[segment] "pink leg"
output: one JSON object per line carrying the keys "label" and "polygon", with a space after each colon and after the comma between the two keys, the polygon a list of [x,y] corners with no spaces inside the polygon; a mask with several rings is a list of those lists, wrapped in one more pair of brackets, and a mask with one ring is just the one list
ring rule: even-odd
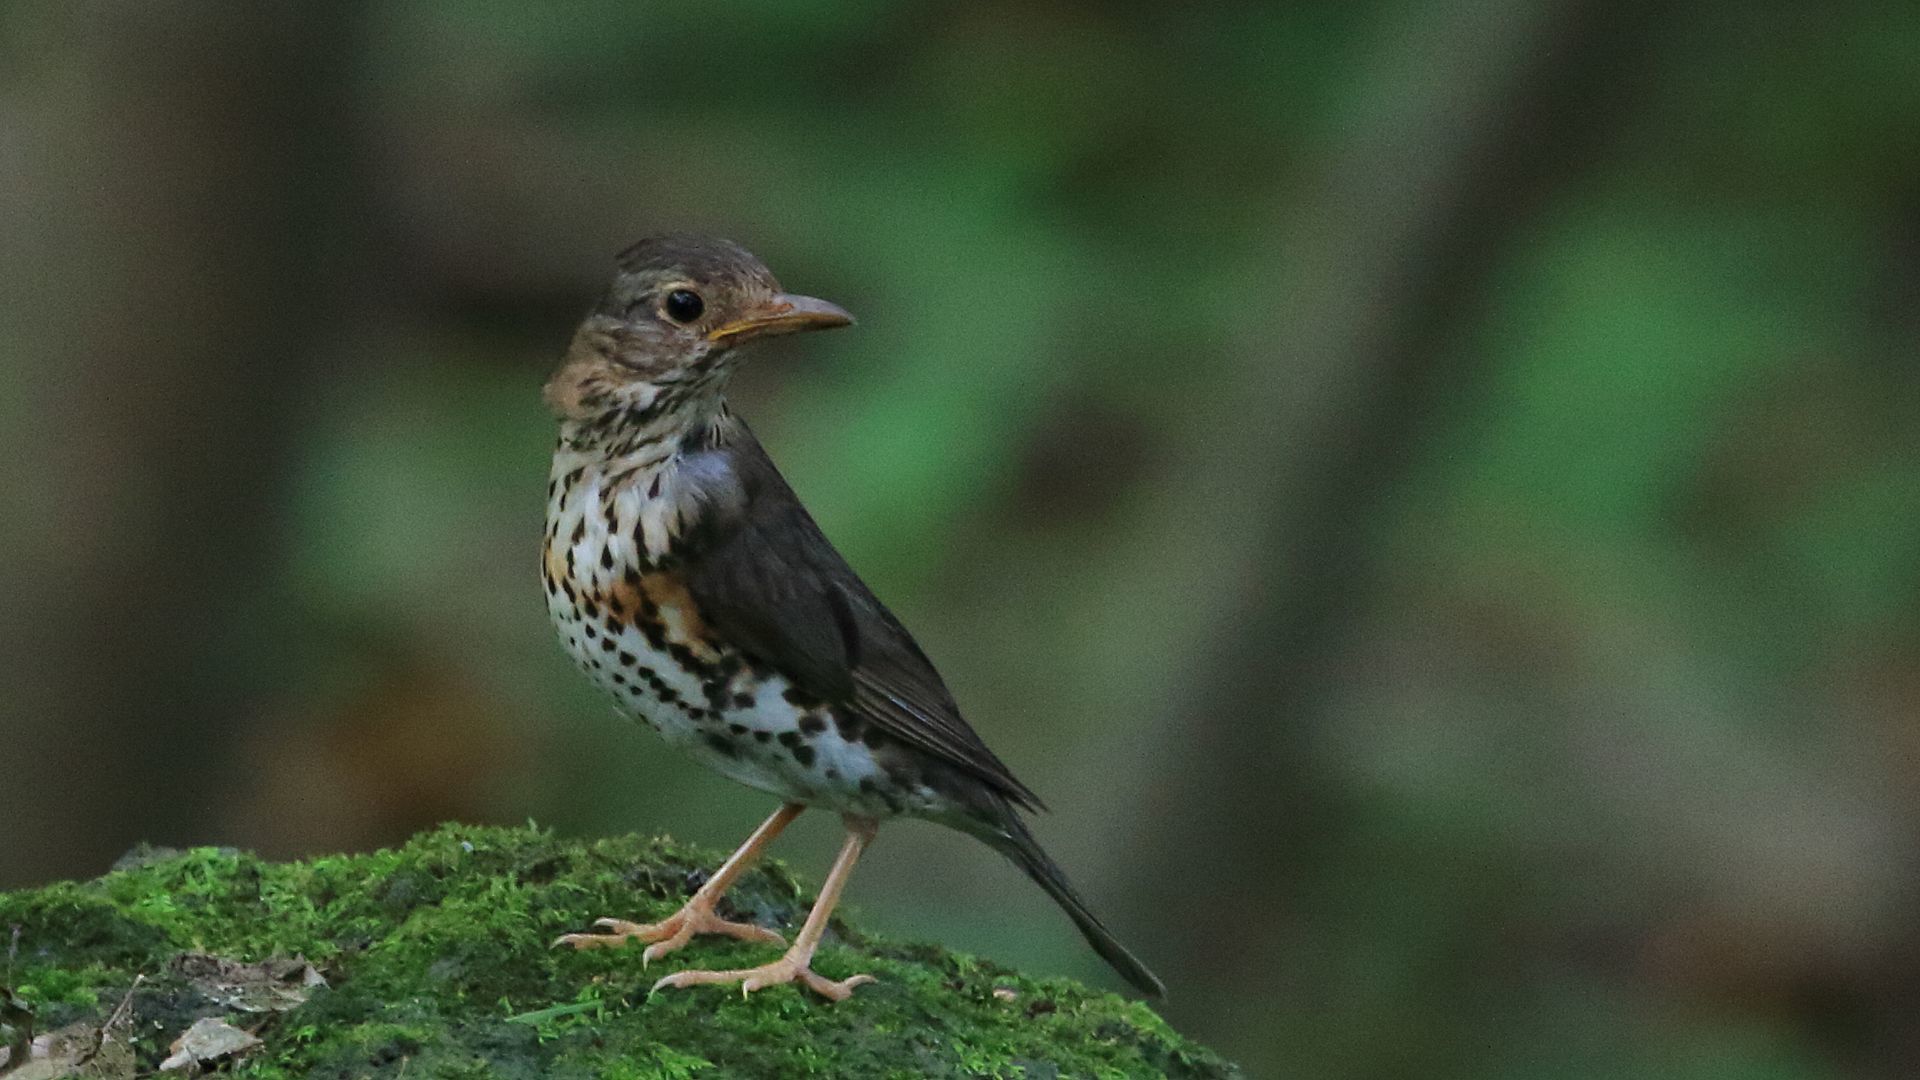
{"label": "pink leg", "polygon": [[610,918],[598,919],[594,925],[605,932],[565,934],[556,939],[553,946],[568,945],[577,949],[619,947],[634,939],[650,943],[643,955],[643,966],[682,947],[698,934],[720,934],[744,940],[784,942],[782,935],[757,925],[722,920],[715,912],[716,903],[743,871],[751,865],[762,849],[805,809],[801,804],[791,803],[781,806],[737,849],[679,911],[657,923],[641,924]]}
{"label": "pink leg", "polygon": [[797,981],[834,1002],[845,1000],[856,986],[873,981],[872,975],[859,974],[842,981],[827,980],[810,970],[810,962],[855,863],[877,830],[877,822],[870,819],[847,817],[848,834],[805,923],[791,947],[780,959],[755,968],[723,971],[687,970],[660,979],[652,989],[719,983],[740,982],[743,996],[763,987]]}

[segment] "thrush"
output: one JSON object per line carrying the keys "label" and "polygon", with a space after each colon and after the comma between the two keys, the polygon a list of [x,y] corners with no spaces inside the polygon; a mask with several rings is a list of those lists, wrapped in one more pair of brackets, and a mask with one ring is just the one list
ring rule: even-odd
{"label": "thrush", "polygon": [[838,1002],[870,976],[831,980],[811,971],[811,960],[854,865],[883,821],[905,816],[927,819],[975,836],[1008,857],[1062,907],[1095,950],[1139,991],[1161,996],[1162,982],[1114,938],[1036,841],[1021,815],[1042,803],[972,731],[927,655],[824,536],[746,424],[728,406],[724,391],[745,346],[762,338],[849,325],[853,317],[831,302],[785,292],[761,260],[730,242],[684,235],[644,239],[620,255],[613,285],[578,330],[544,393],[561,426],[548,491],[543,567],[549,614],[568,653],[626,714],[716,772],[782,800],[778,808],[673,915],[655,924],[601,918],[594,932],[565,934],[555,942],[584,949],[646,941],[645,962],[679,949],[699,933],[785,943],[773,930],[721,918],[716,903],[769,842],[809,806],[840,813],[847,833],[813,907],[790,947],[774,962],[741,970],[686,970],[661,978],[655,989],[737,981],[745,992],[793,981]]}

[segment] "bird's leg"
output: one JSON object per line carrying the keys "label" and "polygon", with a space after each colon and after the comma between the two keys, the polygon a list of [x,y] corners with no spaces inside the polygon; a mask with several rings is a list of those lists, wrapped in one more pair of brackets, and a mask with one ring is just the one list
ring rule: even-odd
{"label": "bird's leg", "polygon": [[568,945],[577,949],[618,947],[633,939],[650,943],[642,957],[643,965],[684,946],[697,934],[720,934],[744,940],[784,943],[782,935],[757,925],[725,920],[716,915],[715,905],[742,872],[750,866],[761,850],[803,811],[804,805],[791,802],[780,807],[750,835],[747,839],[676,913],[657,923],[641,924],[604,917],[593,924],[603,932],[565,934],[554,940],[553,946]]}
{"label": "bird's leg", "polygon": [[842,890],[858,858],[875,833],[878,824],[873,819],[846,817],[848,835],[828,874],[815,903],[795,941],[780,959],[759,967],[726,971],[692,970],[678,972],[660,979],[652,989],[719,983],[740,982],[743,996],[757,989],[788,982],[799,982],[832,1001],[844,1001],[856,986],[874,981],[871,975],[860,974],[841,981],[828,980],[810,970],[810,963]]}

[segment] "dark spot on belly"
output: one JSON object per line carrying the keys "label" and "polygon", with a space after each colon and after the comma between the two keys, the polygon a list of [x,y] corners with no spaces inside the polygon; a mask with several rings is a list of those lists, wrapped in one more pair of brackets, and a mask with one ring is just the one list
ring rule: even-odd
{"label": "dark spot on belly", "polygon": [[736,723],[728,724],[728,730],[735,736],[745,736],[749,730],[747,725]]}
{"label": "dark spot on belly", "polygon": [[815,714],[809,714],[802,717],[798,722],[798,726],[801,733],[810,737],[819,734],[825,730],[826,724],[822,718]]}
{"label": "dark spot on belly", "polygon": [[755,730],[753,733],[756,740],[763,743],[769,742],[772,737],[771,731],[763,730]]}
{"label": "dark spot on belly", "polygon": [[800,735],[795,731],[789,731],[780,732],[777,737],[779,742],[790,749],[800,746]]}
{"label": "dark spot on belly", "polygon": [[738,756],[738,750],[732,742],[717,734],[708,734],[705,738],[706,745],[715,752],[729,758],[734,758]]}
{"label": "dark spot on belly", "polygon": [[901,808],[899,801],[889,792],[882,790],[878,783],[871,777],[865,777],[858,782],[858,791],[864,796],[881,800],[890,810],[897,813]]}
{"label": "dark spot on belly", "polygon": [[804,708],[810,708],[818,704],[818,700],[814,696],[795,686],[790,686],[783,692],[783,696],[788,703]]}
{"label": "dark spot on belly", "polygon": [[586,636],[588,640],[592,640],[597,639],[598,635],[597,630],[593,624],[587,622],[583,628]]}
{"label": "dark spot on belly", "polygon": [[[616,642],[611,638],[604,638],[601,643],[603,651],[609,653],[615,652],[617,648]],[[587,630],[591,631],[590,624]]]}
{"label": "dark spot on belly", "polygon": [[637,662],[637,658],[629,652],[625,651],[621,651],[618,658],[620,663],[624,666],[629,667],[635,666]]}
{"label": "dark spot on belly", "polygon": [[670,686],[654,672],[642,668],[638,670],[638,676],[645,684],[654,697],[664,704],[672,706],[679,706],[683,700],[676,690]]}
{"label": "dark spot on belly", "polygon": [[833,717],[836,728],[841,737],[850,743],[860,741],[863,725],[860,719],[837,712],[834,712]]}
{"label": "dark spot on belly", "polygon": [[811,746],[802,744],[791,747],[790,751],[797,762],[803,767],[811,767],[815,759],[815,749]]}
{"label": "dark spot on belly", "polygon": [[755,704],[755,699],[751,694],[743,693],[736,693],[733,697],[733,703],[736,708],[745,709],[750,708]]}

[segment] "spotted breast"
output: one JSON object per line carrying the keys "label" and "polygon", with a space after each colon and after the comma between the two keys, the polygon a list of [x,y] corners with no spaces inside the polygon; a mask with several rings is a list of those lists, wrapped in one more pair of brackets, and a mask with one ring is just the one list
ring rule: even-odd
{"label": "spotted breast", "polygon": [[726,463],[684,453],[649,456],[643,444],[632,457],[607,464],[597,455],[570,453],[564,444],[556,453],[549,487],[543,573],[549,615],[567,652],[587,675],[613,698],[618,710],[723,775],[786,800],[879,818],[917,809],[887,778],[885,762],[876,759],[877,736],[711,634],[676,567],[673,551],[678,534],[699,507],[687,505],[694,480]]}

